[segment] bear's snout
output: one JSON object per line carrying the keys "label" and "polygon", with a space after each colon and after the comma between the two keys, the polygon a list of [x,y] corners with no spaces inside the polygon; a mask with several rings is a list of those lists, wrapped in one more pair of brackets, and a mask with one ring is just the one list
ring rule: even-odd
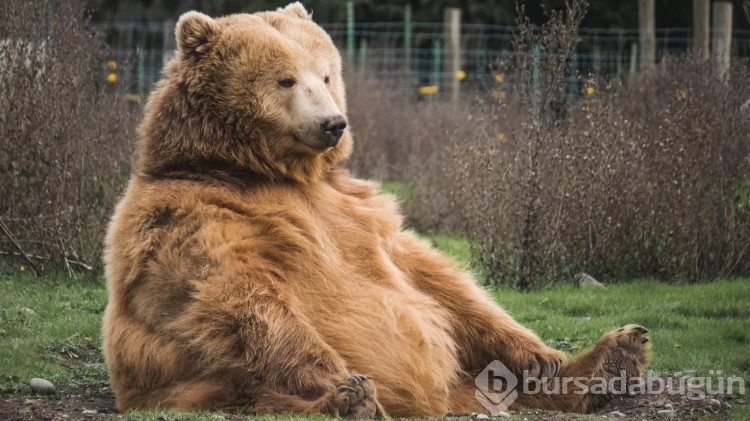
{"label": "bear's snout", "polygon": [[343,116],[339,115],[335,115],[337,116],[329,117],[324,119],[320,126],[321,130],[326,136],[328,143],[328,147],[334,147],[337,145],[343,134],[344,129],[347,127],[347,123]]}

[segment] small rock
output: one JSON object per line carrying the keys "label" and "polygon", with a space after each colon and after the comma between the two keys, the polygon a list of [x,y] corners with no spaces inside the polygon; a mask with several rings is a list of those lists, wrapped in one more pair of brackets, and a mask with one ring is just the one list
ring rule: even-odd
{"label": "small rock", "polygon": [[724,405],[727,408],[731,408],[732,406],[729,402],[725,402]]}
{"label": "small rock", "polygon": [[82,414],[97,414],[97,410],[83,409],[82,412]]}
{"label": "small rock", "polygon": [[30,308],[24,307],[20,309],[20,312],[27,315],[32,316],[36,314],[36,312]]}
{"label": "small rock", "polygon": [[709,399],[709,403],[713,406],[716,406],[721,407],[721,402],[717,399],[711,398],[713,399]]}
{"label": "small rock", "polygon": [[663,409],[657,411],[657,414],[668,415],[674,415],[675,413],[676,412],[672,409]]}
{"label": "small rock", "polygon": [[477,420],[486,420],[490,418],[488,415],[484,414],[478,414],[473,417]]}
{"label": "small rock", "polygon": [[510,418],[511,417],[510,413],[502,411],[497,412],[499,413],[494,414],[494,417],[506,418]]}
{"label": "small rock", "polygon": [[42,394],[53,394],[55,391],[55,387],[52,383],[47,380],[40,378],[32,378],[30,381],[30,385],[32,392]]}
{"label": "small rock", "polygon": [[664,409],[673,410],[673,406],[670,404],[668,403],[664,405]]}
{"label": "small rock", "polygon": [[616,410],[609,413],[610,416],[617,417],[626,417],[626,415],[625,414],[621,412]]}
{"label": "small rock", "polygon": [[605,288],[605,285],[601,283],[591,276],[583,272],[576,275],[575,279],[578,283],[580,287],[590,287]]}

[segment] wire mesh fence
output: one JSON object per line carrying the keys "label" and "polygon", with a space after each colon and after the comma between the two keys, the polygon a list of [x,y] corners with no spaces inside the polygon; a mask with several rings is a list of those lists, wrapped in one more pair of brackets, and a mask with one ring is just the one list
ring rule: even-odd
{"label": "wire mesh fence", "polygon": [[[516,28],[509,26],[466,24],[461,25],[461,75],[445,74],[444,29],[443,23],[412,23],[407,31],[403,22],[381,22],[377,23],[357,23],[351,35],[346,23],[323,25],[341,50],[347,71],[360,73],[386,82],[393,81],[418,93],[419,87],[433,87],[435,92],[443,82],[454,77],[461,77],[464,87],[483,88],[506,82],[505,74],[514,64],[513,42]],[[116,22],[93,25],[107,34],[107,41],[110,48],[110,63],[102,76],[117,83],[126,83],[128,92],[144,96],[159,78],[163,66],[174,50],[174,21],[162,22]],[[579,43],[570,64],[569,93],[575,95],[581,93],[586,76],[595,73],[598,77],[624,79],[638,70],[638,29],[610,29],[580,28]],[[663,28],[656,30],[656,62],[666,57],[685,56],[690,54],[692,46],[692,28]],[[737,58],[750,58],[750,30],[734,30],[732,41],[732,55]],[[352,48],[347,48],[347,39],[353,39]]]}

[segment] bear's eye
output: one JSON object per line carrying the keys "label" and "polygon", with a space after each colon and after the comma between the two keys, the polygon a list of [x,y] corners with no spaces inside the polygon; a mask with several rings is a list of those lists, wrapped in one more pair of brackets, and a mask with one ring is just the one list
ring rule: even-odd
{"label": "bear's eye", "polygon": [[294,86],[296,82],[293,78],[286,78],[284,79],[283,79],[278,82],[280,86],[286,88],[290,88]]}
{"label": "bear's eye", "polygon": [[325,84],[329,84],[330,80],[329,76],[325,76],[324,78],[324,82]]}

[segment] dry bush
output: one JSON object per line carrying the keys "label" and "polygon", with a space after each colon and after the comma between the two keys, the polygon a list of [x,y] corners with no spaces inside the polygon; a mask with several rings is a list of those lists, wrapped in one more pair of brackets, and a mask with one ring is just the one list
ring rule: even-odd
{"label": "dry bush", "polygon": [[[565,100],[567,64],[584,3],[572,1],[566,14],[551,14],[550,22],[540,29],[521,21],[513,87],[501,102],[488,93],[463,93],[464,99],[456,104],[446,102],[412,103],[377,85],[366,89],[377,94],[354,99],[350,113],[358,146],[354,158],[357,173],[384,178],[397,178],[415,187],[406,207],[411,223],[420,229],[458,232],[471,238],[477,260],[490,283],[511,285],[523,290],[568,280],[583,272],[608,280],[653,277],[672,281],[701,280],[750,275],[750,110],[741,107],[750,95],[748,63],[738,63],[727,80],[722,80],[712,63],[690,59],[664,60],[659,66],[624,85],[591,77],[597,88],[596,96]],[[539,55],[531,46],[540,45]]]}
{"label": "dry bush", "polygon": [[102,236],[114,203],[127,179],[134,136],[134,116],[120,96],[107,90],[103,83],[103,67],[106,62],[106,52],[102,36],[86,27],[82,2],[47,2],[45,7],[23,0],[9,0],[0,3],[0,16],[14,16],[0,26],[0,114],[0,198],[0,253],[22,259],[35,270],[46,264],[70,270],[85,268],[94,274],[99,267]]}
{"label": "dry bush", "polygon": [[461,139],[473,138],[477,129],[485,129],[485,123],[481,121],[488,114],[480,113],[475,117],[472,113],[471,106],[460,102],[441,101],[438,97],[428,97],[417,98],[403,86],[360,77],[350,77],[347,84],[348,88],[349,116],[355,140],[353,153],[347,164],[357,176],[382,180],[396,180],[405,183],[404,195],[408,196],[402,207],[409,224],[423,232],[438,231],[460,232],[464,225],[463,216],[455,210],[454,195],[448,188],[457,184],[451,156],[454,152],[454,143]]}
{"label": "dry bush", "polygon": [[[490,227],[486,218],[471,213],[468,232],[476,240],[477,258],[493,279],[504,279],[522,290],[533,288],[540,279],[553,277],[563,258],[563,246],[551,228],[562,223],[559,214],[547,212],[557,204],[547,200],[546,190],[556,175],[549,173],[549,154],[554,143],[558,141],[565,113],[565,101],[569,63],[576,47],[578,29],[588,4],[583,0],[565,1],[565,12],[551,11],[545,24],[536,26],[526,17],[522,6],[518,7],[518,32],[514,41],[515,58],[515,81],[511,104],[515,125],[507,129],[514,141],[507,149],[498,152],[513,160],[504,164],[502,178],[510,176],[514,178],[501,180],[493,192],[477,198],[470,195],[463,198],[462,203],[491,199],[487,206],[497,206],[495,199],[503,199],[502,213]],[[476,178],[472,177],[465,182],[474,182]]]}
{"label": "dry bush", "polygon": [[[569,226],[562,234],[571,253],[571,260],[587,270],[603,275],[648,276],[670,279],[701,279],[750,274],[749,256],[750,224],[739,200],[744,185],[750,177],[748,154],[750,135],[750,115],[740,107],[750,94],[747,84],[749,75],[746,67],[738,68],[730,81],[722,82],[713,64],[688,59],[664,63],[652,73],[642,75],[625,89],[615,89],[598,101],[583,102],[572,110],[565,154],[586,159],[584,165],[568,162],[566,176],[559,184],[573,200],[568,209],[569,221],[580,224],[586,230],[571,230]],[[571,177],[574,168],[579,177]]]}
{"label": "dry bush", "polygon": [[[671,280],[707,280],[728,276],[750,275],[750,223],[748,205],[750,114],[740,108],[750,93],[747,68],[738,68],[730,81],[722,83],[712,64],[685,59],[666,63],[625,86],[606,86],[600,83],[598,96],[569,103],[565,120],[547,126],[541,136],[533,130],[533,118],[518,101],[498,105],[492,110],[504,116],[496,128],[507,135],[503,143],[489,136],[478,135],[458,145],[451,165],[458,174],[457,200],[467,221],[465,232],[475,241],[476,255],[493,283],[509,284],[524,289],[568,279],[581,272],[609,279],[649,277]],[[540,138],[544,147],[532,148]],[[523,263],[534,265],[524,272]]]}

